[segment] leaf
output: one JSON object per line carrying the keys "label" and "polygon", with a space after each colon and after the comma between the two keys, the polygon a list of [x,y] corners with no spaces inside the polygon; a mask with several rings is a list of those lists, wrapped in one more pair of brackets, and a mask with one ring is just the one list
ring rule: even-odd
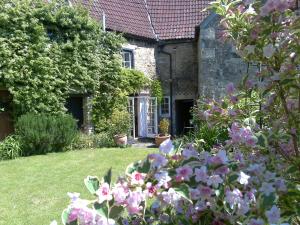
{"label": "leaf", "polygon": [[94,208],[100,215],[106,217],[104,218],[108,218],[108,208],[106,202],[106,201],[102,203],[101,204],[97,202],[95,202],[93,206]]}
{"label": "leaf", "polygon": [[151,166],[151,164],[148,158],[147,160],[143,161],[143,162],[142,166],[138,167],[138,172],[143,173],[147,173],[145,174],[149,173]]}
{"label": "leaf", "polygon": [[65,209],[62,213],[61,217],[62,221],[63,224],[66,225],[68,221],[68,218],[70,213],[70,209]]}
{"label": "leaf", "polygon": [[139,162],[131,163],[131,164],[127,166],[126,170],[126,174],[129,175],[130,175],[134,172],[138,170],[138,167],[140,163],[140,160]]}
{"label": "leaf", "polygon": [[87,188],[91,194],[95,195],[97,190],[99,189],[100,183],[97,177],[92,176],[88,176],[85,180],[84,178],[84,183]]}
{"label": "leaf", "polygon": [[113,206],[111,209],[110,214],[110,218],[115,219],[113,220],[118,220],[116,219],[120,218],[121,215],[124,210],[124,207],[120,206]]}
{"label": "leaf", "polygon": [[269,196],[263,195],[262,196],[262,206],[264,209],[268,209],[275,204],[276,200],[276,196],[275,193],[271,193]]}
{"label": "leaf", "polygon": [[189,186],[186,184],[182,184],[178,187],[174,188],[174,189],[179,195],[187,200],[191,203],[192,203],[192,201],[189,196]]}
{"label": "leaf", "polygon": [[266,136],[261,132],[260,131],[257,135],[256,133],[257,140],[257,144],[262,147],[267,147],[268,145],[268,141]]}
{"label": "leaf", "polygon": [[104,176],[103,181],[104,179],[104,182],[108,183],[110,185],[111,184],[112,172],[112,168],[110,168],[106,173]]}
{"label": "leaf", "polygon": [[234,175],[229,176],[228,181],[230,183],[235,182],[238,178],[239,176],[236,174],[232,174]]}

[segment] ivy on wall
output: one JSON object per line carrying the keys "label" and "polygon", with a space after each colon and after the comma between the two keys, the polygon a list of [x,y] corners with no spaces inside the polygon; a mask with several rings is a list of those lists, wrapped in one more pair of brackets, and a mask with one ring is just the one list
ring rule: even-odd
{"label": "ivy on wall", "polygon": [[28,112],[58,113],[66,110],[64,106],[67,98],[73,93],[93,93],[99,107],[93,108],[100,113],[107,110],[107,114],[114,103],[114,97],[118,95],[120,80],[120,67],[119,54],[122,40],[121,36],[111,32],[106,33],[102,31],[100,23],[91,18],[86,10],[78,6],[70,6],[63,0],[57,0],[47,3],[43,0],[2,0],[0,6],[0,83],[12,93],[16,114],[19,115]]}

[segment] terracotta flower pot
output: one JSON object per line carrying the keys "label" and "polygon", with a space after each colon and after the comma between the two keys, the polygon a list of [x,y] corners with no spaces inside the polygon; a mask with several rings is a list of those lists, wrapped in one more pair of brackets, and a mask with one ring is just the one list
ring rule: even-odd
{"label": "terracotta flower pot", "polygon": [[166,140],[170,138],[172,136],[168,135],[159,135],[155,136],[155,143],[157,147],[158,145],[158,148],[161,144],[162,143]]}
{"label": "terracotta flower pot", "polygon": [[116,135],[114,136],[114,140],[116,144],[116,145],[121,146],[127,145],[128,140],[127,135]]}

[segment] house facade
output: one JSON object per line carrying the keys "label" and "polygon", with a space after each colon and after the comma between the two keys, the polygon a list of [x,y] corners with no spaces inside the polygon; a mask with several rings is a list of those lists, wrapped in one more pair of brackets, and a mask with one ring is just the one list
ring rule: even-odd
{"label": "house facade", "polygon": [[199,24],[210,14],[203,11],[211,1],[207,0],[196,1],[192,0],[132,0],[128,1],[116,0],[100,0],[94,1],[72,0],[71,4],[81,4],[90,11],[90,14],[100,22],[104,26],[107,31],[114,31],[122,33],[128,42],[123,45],[123,66],[127,68],[133,68],[142,71],[147,77],[160,79],[164,93],[164,97],[162,102],[159,106],[147,92],[141,92],[140,95],[130,99],[130,110],[133,114],[135,118],[134,127],[135,127],[134,136],[149,137],[154,136],[158,131],[157,125],[160,119],[164,118],[168,118],[171,122],[170,132],[174,135],[179,135],[192,129],[191,121],[192,117],[190,111],[199,96],[199,34]]}

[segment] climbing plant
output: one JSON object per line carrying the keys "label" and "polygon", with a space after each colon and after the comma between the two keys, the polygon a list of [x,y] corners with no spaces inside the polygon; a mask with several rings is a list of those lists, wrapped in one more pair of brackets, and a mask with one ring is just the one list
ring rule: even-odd
{"label": "climbing plant", "polygon": [[65,111],[65,101],[71,93],[93,93],[101,106],[103,110],[110,108],[111,101],[117,93],[120,81],[120,72],[119,53],[122,40],[121,36],[111,32],[104,33],[99,22],[90,17],[87,11],[81,7],[75,5],[71,6],[63,0],[54,0],[49,3],[43,0],[2,0],[0,6],[0,81],[12,94],[17,116],[29,112],[57,113]]}

